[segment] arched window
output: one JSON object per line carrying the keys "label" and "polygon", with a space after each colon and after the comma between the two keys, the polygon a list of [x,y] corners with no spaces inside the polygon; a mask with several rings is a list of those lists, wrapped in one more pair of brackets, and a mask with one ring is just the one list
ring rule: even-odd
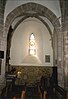
{"label": "arched window", "polygon": [[29,53],[32,55],[36,55],[36,46],[35,41],[35,37],[33,33],[31,33],[29,40]]}

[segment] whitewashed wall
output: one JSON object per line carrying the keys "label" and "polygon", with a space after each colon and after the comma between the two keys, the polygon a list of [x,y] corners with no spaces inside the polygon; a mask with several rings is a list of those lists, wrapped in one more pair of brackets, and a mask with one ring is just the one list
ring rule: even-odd
{"label": "whitewashed wall", "polygon": [[[12,40],[10,52],[10,64],[13,65],[22,65],[23,63],[23,59],[28,55],[29,43],[29,37],[31,33],[34,33],[36,41],[37,53],[38,58],[40,59],[43,65],[48,66],[52,66],[53,64],[53,51],[50,39],[51,39],[50,35],[47,29],[44,24],[37,19],[33,18],[35,19],[30,18],[26,20],[19,25],[15,31],[13,35]],[[51,59],[50,63],[45,63],[45,55],[50,55]]]}

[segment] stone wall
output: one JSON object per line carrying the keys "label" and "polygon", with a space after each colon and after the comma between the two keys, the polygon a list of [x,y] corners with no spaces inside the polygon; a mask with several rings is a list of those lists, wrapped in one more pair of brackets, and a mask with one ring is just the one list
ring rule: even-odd
{"label": "stone wall", "polygon": [[[0,51],[4,51],[5,49],[6,44],[6,40],[3,34],[4,30],[4,11],[6,0],[0,0]],[[0,59],[0,68],[1,66],[0,71],[0,91],[2,86],[3,87],[5,84],[5,80],[4,82],[5,78],[4,76],[5,74],[5,60],[4,59]]]}
{"label": "stone wall", "polygon": [[[42,76],[46,76],[47,77],[51,76],[52,72],[52,67],[40,66],[11,66],[16,69],[15,73],[17,74],[16,84],[23,83],[25,81],[29,84],[33,84],[40,81],[41,77]],[[19,76],[18,74],[19,72]]]}

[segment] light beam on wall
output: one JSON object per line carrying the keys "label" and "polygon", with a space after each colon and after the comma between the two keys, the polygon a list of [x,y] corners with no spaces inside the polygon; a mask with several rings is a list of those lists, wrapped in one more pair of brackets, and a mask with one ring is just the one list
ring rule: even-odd
{"label": "light beam on wall", "polygon": [[25,64],[28,65],[26,64],[31,65],[41,65],[42,63],[38,57],[36,53],[36,46],[35,37],[33,33],[31,33],[29,40],[29,51],[28,55],[24,58],[23,63],[25,63],[24,66]]}

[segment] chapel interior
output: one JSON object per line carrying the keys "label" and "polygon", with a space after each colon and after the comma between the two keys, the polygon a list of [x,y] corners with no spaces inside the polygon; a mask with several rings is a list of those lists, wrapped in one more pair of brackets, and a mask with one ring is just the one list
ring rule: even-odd
{"label": "chapel interior", "polygon": [[68,99],[68,0],[0,0],[0,99]]}

